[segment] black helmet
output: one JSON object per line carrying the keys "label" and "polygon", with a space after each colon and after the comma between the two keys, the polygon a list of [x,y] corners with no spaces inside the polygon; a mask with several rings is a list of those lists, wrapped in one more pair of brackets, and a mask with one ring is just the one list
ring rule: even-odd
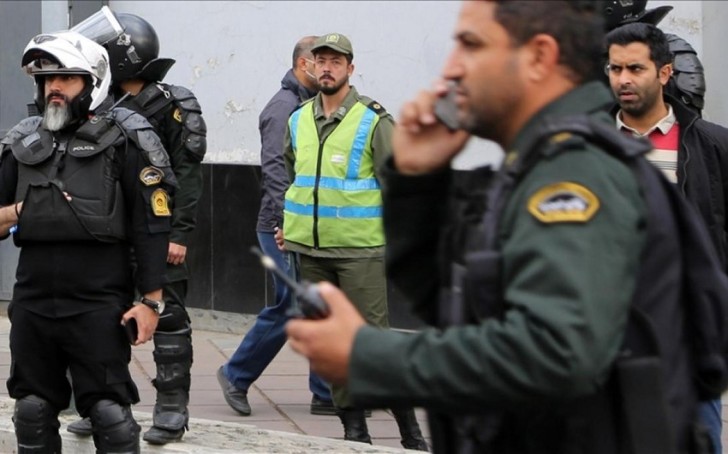
{"label": "black helmet", "polygon": [[650,10],[646,10],[647,0],[611,0],[603,3],[605,3],[604,17],[607,31],[611,31],[621,25],[633,22],[641,22],[656,25],[674,8],[671,6],[661,6]]}
{"label": "black helmet", "polygon": [[165,58],[158,58],[159,52],[159,39],[153,27],[147,21],[136,15],[125,13],[114,13],[105,5],[101,10],[71,29],[82,34],[104,46],[108,51],[113,82],[115,85],[122,81],[134,78],[155,82],[162,80],[176,60]]}

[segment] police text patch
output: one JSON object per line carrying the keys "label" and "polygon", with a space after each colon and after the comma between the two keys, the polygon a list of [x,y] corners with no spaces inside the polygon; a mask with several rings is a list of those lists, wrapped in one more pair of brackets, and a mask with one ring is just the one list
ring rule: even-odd
{"label": "police text patch", "polygon": [[169,207],[169,196],[164,189],[157,189],[152,193],[151,200],[151,204],[153,212],[155,216],[162,217],[171,216],[171,211]]}
{"label": "police text patch", "polygon": [[599,200],[593,192],[581,185],[569,182],[560,182],[540,188],[528,201],[527,207],[529,212],[537,219],[544,223],[572,222],[581,223],[589,221],[598,210],[600,205]]}
{"label": "police text patch", "polygon": [[146,186],[150,186],[158,184],[162,181],[163,175],[162,170],[156,167],[152,166],[148,166],[141,170],[139,177],[142,183]]}

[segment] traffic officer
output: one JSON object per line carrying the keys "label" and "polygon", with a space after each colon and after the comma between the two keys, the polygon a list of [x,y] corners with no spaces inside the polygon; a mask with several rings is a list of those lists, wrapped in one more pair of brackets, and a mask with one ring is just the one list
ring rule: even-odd
{"label": "traffic officer", "polygon": [[[591,138],[593,129],[625,142],[635,155],[650,148],[618,133],[603,108],[613,99],[598,77],[604,27],[597,1],[478,0],[463,3],[454,34],[456,43],[443,69],[444,80],[404,105],[393,136],[393,158],[386,166],[384,207],[388,274],[424,320],[438,327],[410,334],[385,331],[367,325],[340,290],[324,282],[319,287],[332,312],[326,320],[292,320],[286,327],[292,347],[310,359],[314,370],[334,383],[347,383],[354,404],[376,406],[406,404],[427,407],[434,452],[565,453],[689,452],[697,394],[691,378],[689,344],[681,296],[681,256],[676,242],[650,236],[665,225],[648,224],[646,197],[632,169],[613,154],[625,150]],[[480,195],[481,184],[456,187],[450,164],[472,135],[497,141],[507,154],[484,199],[453,216],[450,190]],[[642,312],[653,328],[650,339],[663,354],[645,361],[622,348],[632,304],[647,294],[661,298]],[[449,84],[453,86],[459,130],[451,131],[435,117],[435,103],[444,102]],[[654,410],[638,431],[630,431],[634,407]],[[641,269],[656,262],[664,272],[649,283],[640,282]],[[662,386],[648,385],[628,396],[618,386],[631,385],[646,377]],[[585,125],[583,136],[563,131],[574,124]],[[647,440],[639,452],[632,443]]]}
{"label": "traffic officer", "polygon": [[[201,164],[206,151],[206,126],[199,103],[193,93],[186,88],[160,82],[174,63],[173,59],[159,58],[159,39],[152,25],[137,15],[113,12],[105,7],[73,29],[104,45],[110,56],[113,93],[121,105],[141,114],[155,127],[169,156],[179,187],[174,196],[164,289],[166,308],[154,336],[154,356],[157,372],[153,383],[158,393],[153,415],[153,425],[142,437],[151,444],[163,444],[181,439],[188,425],[188,408],[190,384],[190,371],[193,359],[190,318],[185,308],[189,276],[186,260],[190,236],[197,223],[197,204],[202,192],[202,173]],[[91,426],[87,420],[70,424],[69,431],[82,435],[91,433]]]}
{"label": "traffic officer", "polygon": [[[107,52],[103,47],[72,31],[34,36],[24,51],[21,64],[36,82],[35,102],[44,115],[27,118],[14,127],[1,141],[0,162],[0,234],[4,239],[12,232],[15,243],[21,248],[12,300],[8,310],[11,323],[10,342],[12,365],[7,385],[10,396],[16,400],[13,418],[19,453],[61,453],[58,413],[69,405],[72,388],[77,410],[95,425],[94,440],[97,452],[139,452],[139,427],[132,415],[130,405],[140,400],[128,368],[131,357],[129,342],[138,345],[151,339],[163,308],[162,285],[170,222],[170,190],[175,185],[168,158],[154,129],[143,117],[127,109],[111,108],[108,93],[111,77]],[[131,272],[131,246],[137,251],[136,287],[142,295],[141,303],[133,306],[135,283]],[[67,369],[73,382],[67,380]]]}
{"label": "traffic officer", "polygon": [[[311,281],[328,280],[336,283],[349,293],[368,322],[380,327],[388,327],[387,287],[384,269],[384,237],[381,214],[381,196],[379,172],[384,161],[390,153],[393,119],[380,104],[359,94],[349,81],[354,70],[352,45],[346,35],[331,33],[318,38],[311,49],[314,59],[314,71],[320,91],[290,115],[284,141],[284,156],[291,183],[285,195],[283,229],[276,232],[276,242],[285,242],[285,249],[299,254],[301,278]],[[332,393],[344,430],[344,439],[371,443],[364,410],[352,405],[345,386],[333,386]],[[411,407],[398,407],[393,409],[404,448],[428,450]]]}

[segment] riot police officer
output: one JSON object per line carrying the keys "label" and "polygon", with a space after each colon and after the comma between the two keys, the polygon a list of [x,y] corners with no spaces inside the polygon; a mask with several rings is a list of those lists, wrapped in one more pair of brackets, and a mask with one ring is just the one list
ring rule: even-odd
{"label": "riot police officer", "polygon": [[[112,78],[112,90],[116,99],[120,99],[127,93],[131,94],[122,100],[121,105],[140,113],[155,127],[170,158],[179,186],[173,201],[172,224],[167,261],[168,265],[164,290],[166,309],[154,337],[155,346],[154,357],[157,368],[156,377],[153,382],[157,392],[152,428],[144,434],[143,439],[152,444],[163,444],[181,439],[188,425],[189,416],[188,411],[192,349],[190,320],[185,307],[189,275],[186,259],[189,237],[196,224],[197,203],[202,191],[202,172],[201,165],[206,149],[206,126],[199,103],[193,93],[186,88],[160,82],[174,63],[173,59],[159,57],[159,39],[152,25],[137,15],[113,12],[105,7],[97,13],[78,25],[74,29],[103,45],[109,53]],[[69,426],[70,431],[80,434],[91,434],[89,421],[80,421]]]}
{"label": "riot police officer", "polygon": [[[131,355],[129,341],[136,345],[150,340],[164,307],[161,296],[170,221],[169,197],[175,183],[168,158],[154,129],[143,117],[127,109],[111,107],[108,89],[111,80],[106,49],[73,31],[37,35],[25,49],[21,63],[36,82],[35,101],[43,115],[31,117],[14,126],[0,144],[0,239],[12,232],[15,243],[21,248],[13,297],[8,311],[12,325],[10,336],[12,366],[7,385],[10,396],[16,400],[13,418],[19,453],[61,453],[58,413],[69,405],[72,387],[79,414],[90,418],[96,428],[93,438],[98,452],[139,452],[139,428],[129,407],[140,400],[128,368]],[[132,306],[135,285],[130,265],[131,246],[137,251],[136,287],[143,296],[139,304]],[[121,324],[138,329],[127,336]],[[66,376],[67,369],[72,379],[72,386]]]}

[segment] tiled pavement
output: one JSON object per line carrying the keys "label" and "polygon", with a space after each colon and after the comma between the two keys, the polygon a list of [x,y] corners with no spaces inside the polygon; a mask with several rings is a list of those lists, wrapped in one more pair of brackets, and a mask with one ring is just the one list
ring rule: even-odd
{"label": "tiled pavement", "polygon": [[[202,419],[251,425],[260,429],[287,432],[295,434],[341,439],[343,431],[337,417],[329,416],[314,416],[309,413],[310,395],[308,388],[308,363],[286,345],[260,378],[249,390],[249,398],[253,411],[252,416],[242,417],[230,408],[224,400],[215,375],[218,367],[232,354],[241,339],[245,324],[237,321],[228,321],[206,330],[196,328],[193,320],[194,363],[192,369],[192,385],[190,411],[192,419],[190,437],[196,430],[194,419]],[[152,410],[155,396],[151,381],[155,372],[152,355],[153,345],[149,343],[139,347],[134,347],[131,370],[140,392],[141,402],[134,407],[134,412],[148,415]],[[374,444],[384,447],[400,448],[398,431],[393,418],[387,411],[374,411],[372,417],[367,420]],[[8,345],[9,321],[0,310],[0,376],[7,378],[9,372],[10,356]],[[418,410],[418,418],[426,438],[428,434],[423,411]],[[724,395],[723,404],[723,419],[725,425],[728,418],[728,401]],[[724,452],[728,453],[728,430],[723,430]],[[239,333],[221,332],[231,330],[230,323],[236,323]],[[7,389],[3,386],[0,390],[0,397],[7,397]],[[149,418],[141,418],[143,424]],[[207,430],[201,425],[199,430]]]}
{"label": "tiled pavement", "polygon": [[[253,411],[251,416],[243,417],[230,408],[225,401],[216,378],[216,371],[234,351],[243,335],[197,329],[193,320],[193,337],[194,359],[192,370],[192,387],[189,406],[191,417],[252,425],[258,428],[307,435],[343,439],[343,430],[337,416],[315,416],[308,413],[311,396],[308,390],[308,363],[286,345],[260,378],[249,390],[249,400]],[[151,413],[156,395],[150,381],[155,373],[152,352],[154,346],[150,343],[134,348],[131,366],[132,375],[139,389],[141,401],[134,408],[134,412]],[[401,448],[398,431],[392,415],[385,411],[374,411],[372,417],[367,419],[374,445]],[[10,355],[8,345],[9,321],[5,315],[0,315],[0,376],[8,378]],[[424,434],[428,435],[424,414],[418,409],[418,418]],[[7,397],[7,389],[3,386],[0,390],[0,397]],[[190,435],[196,430],[194,422],[190,426]]]}

